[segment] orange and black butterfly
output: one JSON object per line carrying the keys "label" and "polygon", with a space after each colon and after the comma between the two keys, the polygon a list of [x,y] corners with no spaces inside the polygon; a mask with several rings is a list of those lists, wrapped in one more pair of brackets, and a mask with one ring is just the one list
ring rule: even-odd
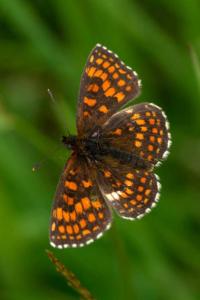
{"label": "orange and black butterfly", "polygon": [[160,161],[167,157],[171,141],[168,122],[165,114],[161,108],[151,103],[142,103],[119,110],[123,106],[130,100],[139,95],[141,86],[137,73],[127,66],[112,52],[105,47],[97,44],[90,54],[81,79],[77,118],[77,136],[69,136],[63,137],[63,143],[73,151],[65,166],[56,193],[51,215],[50,236],[51,245],[58,248],[79,247],[89,244],[101,236],[105,230],[109,229],[112,221],[111,207],[120,217],[132,220],[141,218],[155,206],[159,198],[160,183],[159,178],[154,172],[154,168],[159,165]]}

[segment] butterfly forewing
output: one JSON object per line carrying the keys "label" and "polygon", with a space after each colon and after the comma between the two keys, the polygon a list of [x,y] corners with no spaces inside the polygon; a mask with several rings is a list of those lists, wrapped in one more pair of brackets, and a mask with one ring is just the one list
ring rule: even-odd
{"label": "butterfly forewing", "polygon": [[119,57],[106,48],[100,45],[97,45],[90,54],[83,73],[81,81],[78,105],[77,122],[77,128],[79,136],[83,135],[87,135],[92,132],[101,125],[122,106],[128,101],[138,95],[140,90],[140,81],[139,81],[136,73],[129,67],[125,66],[123,62],[119,60]]}
{"label": "butterfly forewing", "polygon": [[80,247],[90,243],[101,236],[104,231],[110,227],[111,221],[111,213],[100,192],[99,191],[91,172],[84,158],[77,157],[77,155],[73,155],[68,161],[65,167],[56,191],[56,195],[52,210],[50,230],[50,237],[51,245],[59,248],[76,247]]}
{"label": "butterfly forewing", "polygon": [[153,104],[147,103],[143,103],[129,107],[114,115],[103,125],[101,132],[101,138],[104,143],[108,142],[111,148],[119,149],[127,154],[131,154],[144,160],[147,166],[157,164],[159,161],[167,156],[169,148],[171,144],[171,137],[169,131],[169,124],[165,114],[161,108]]}

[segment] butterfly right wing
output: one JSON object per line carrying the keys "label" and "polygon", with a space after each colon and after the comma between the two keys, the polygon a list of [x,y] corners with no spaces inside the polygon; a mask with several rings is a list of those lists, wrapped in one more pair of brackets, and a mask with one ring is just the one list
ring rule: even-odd
{"label": "butterfly right wing", "polygon": [[102,236],[102,233],[110,227],[112,219],[111,213],[107,205],[100,192],[93,176],[91,176],[92,170],[88,168],[87,163],[83,157],[79,157],[75,154],[72,154],[71,158],[67,162],[57,188],[55,199],[52,209],[50,231],[50,242],[53,247],[61,248],[74,247],[80,247],[90,243]]}

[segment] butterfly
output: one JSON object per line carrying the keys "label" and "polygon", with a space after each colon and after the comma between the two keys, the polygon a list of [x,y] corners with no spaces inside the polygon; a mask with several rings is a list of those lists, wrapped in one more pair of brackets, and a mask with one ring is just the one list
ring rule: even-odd
{"label": "butterfly", "polygon": [[159,165],[161,161],[167,157],[171,143],[171,137],[167,118],[163,110],[153,103],[143,103],[121,109],[129,100],[139,95],[141,88],[141,83],[136,72],[122,62],[116,54],[98,43],[89,55],[81,80],[77,112],[77,136],[64,136],[62,140],[64,144],[72,153],[65,166],[58,184],[51,214],[50,235],[50,242],[52,246],[57,248],[80,247],[89,244],[99,237],[110,228],[112,221],[112,209],[121,217],[132,220],[141,218],[153,208],[159,199],[160,184],[159,178],[154,172],[154,168]]}

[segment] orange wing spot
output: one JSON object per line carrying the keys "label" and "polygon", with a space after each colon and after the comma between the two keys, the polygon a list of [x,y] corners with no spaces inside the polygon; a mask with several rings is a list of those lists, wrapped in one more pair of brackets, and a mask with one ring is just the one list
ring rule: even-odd
{"label": "orange wing spot", "polygon": [[144,152],[142,151],[140,151],[140,156],[143,157],[144,157]]}
{"label": "orange wing spot", "polygon": [[96,210],[97,208],[97,210],[101,208],[102,206],[99,200],[95,200],[97,201],[92,201],[92,205]]}
{"label": "orange wing spot", "polygon": [[115,71],[115,67],[113,66],[112,66],[108,68],[109,73],[113,73]]}
{"label": "orange wing spot", "polygon": [[119,75],[116,71],[113,75],[113,78],[116,79],[120,76]]}
{"label": "orange wing spot", "polygon": [[163,130],[160,130],[160,134],[162,137],[163,133]]}
{"label": "orange wing spot", "polygon": [[94,60],[94,55],[92,55],[89,60],[91,64]]}
{"label": "orange wing spot", "polygon": [[66,202],[68,202],[68,196],[65,194],[63,194],[63,200]]}
{"label": "orange wing spot", "polygon": [[79,231],[79,226],[76,224],[73,225],[74,232],[75,234],[79,233],[80,229]]}
{"label": "orange wing spot", "polygon": [[141,197],[143,196],[138,194],[136,197],[137,202],[138,201],[141,201],[143,197]]}
{"label": "orange wing spot", "polygon": [[155,119],[151,118],[149,120],[149,124],[152,125],[156,124],[155,123]]}
{"label": "orange wing spot", "polygon": [[103,67],[106,68],[108,68],[110,66],[110,62],[106,61],[103,63]]}
{"label": "orange wing spot", "polygon": [[107,107],[105,105],[101,105],[98,110],[103,113],[107,113],[109,111]]}
{"label": "orange wing spot", "polygon": [[70,241],[71,240],[74,240],[74,236],[69,236]]}
{"label": "orange wing spot", "polygon": [[140,128],[142,132],[145,132],[149,129],[145,126],[141,126]]}
{"label": "orange wing spot", "polygon": [[88,71],[88,73],[87,73],[89,77],[92,77],[94,73],[96,70],[96,68],[95,67],[91,67]]}
{"label": "orange wing spot", "polygon": [[83,102],[89,106],[92,107],[96,105],[97,101],[95,99],[87,98],[89,97],[84,97],[84,98]]}
{"label": "orange wing spot", "polygon": [[144,204],[147,204],[149,200],[150,199],[146,198],[144,200]]}
{"label": "orange wing spot", "polygon": [[83,179],[82,183],[85,188],[93,187],[91,186],[93,185],[91,180],[85,181]]}
{"label": "orange wing spot", "polygon": [[162,138],[160,137],[158,137],[157,140],[160,145],[162,142]]}
{"label": "orange wing spot", "polygon": [[90,203],[90,199],[87,197],[85,197],[81,199],[84,210],[86,210],[90,208],[91,204]]}
{"label": "orange wing spot", "polygon": [[152,128],[152,133],[157,134],[158,133],[158,129],[156,128]]}
{"label": "orange wing spot", "polygon": [[118,68],[121,66],[117,63],[115,63],[115,67]]}
{"label": "orange wing spot", "polygon": [[128,204],[127,203],[123,203],[123,206],[126,208],[128,208]]}
{"label": "orange wing spot", "polygon": [[134,205],[137,203],[135,200],[130,200],[130,202],[133,206]]}
{"label": "orange wing spot", "polygon": [[111,173],[111,172],[106,170],[105,172],[104,170],[104,175],[106,178],[110,178],[112,174]]}
{"label": "orange wing spot", "polygon": [[129,179],[133,179],[134,177],[135,176],[131,173],[129,173],[125,176]]}
{"label": "orange wing spot", "polygon": [[149,151],[153,151],[154,147],[150,144],[149,146],[148,144],[148,149]]}
{"label": "orange wing spot", "polygon": [[68,222],[69,222],[69,212],[67,212],[63,211],[63,216],[65,221]]}
{"label": "orange wing spot", "polygon": [[125,193],[129,194],[127,195],[131,195],[135,192],[134,191],[128,188],[126,188]]}
{"label": "orange wing spot", "polygon": [[63,212],[62,208],[58,207],[60,208],[57,208],[57,215],[56,213],[57,218],[59,221],[62,220],[63,216]]}
{"label": "orange wing spot", "polygon": [[96,62],[98,65],[102,64],[103,60],[102,58],[98,58],[96,61]]}
{"label": "orange wing spot", "polygon": [[98,224],[97,226],[93,227],[93,231],[97,231],[99,228]]}
{"label": "orange wing spot", "polygon": [[87,224],[85,220],[86,219],[81,219],[79,222],[79,223],[81,227],[81,228],[85,228]]}
{"label": "orange wing spot", "polygon": [[141,133],[137,133],[136,136],[137,139],[142,140],[144,139],[144,135]]}
{"label": "orange wing spot", "polygon": [[104,72],[100,77],[104,82],[107,78],[108,76],[108,74]]}
{"label": "orange wing spot", "polygon": [[150,188],[149,190],[148,188],[145,192],[145,195],[148,196],[151,192]]}
{"label": "orange wing spot", "polygon": [[[100,77],[102,75],[103,71],[103,70],[100,69],[96,71],[94,75],[96,77]],[[102,59],[102,61],[103,61],[103,60]]]}
{"label": "orange wing spot", "polygon": [[133,182],[129,180],[126,180],[124,181],[125,185],[129,186],[129,187],[133,185]]}
{"label": "orange wing spot", "polygon": [[104,91],[108,89],[109,88],[111,84],[109,80],[106,80],[102,85],[102,87]]}
{"label": "orange wing spot", "polygon": [[76,174],[76,170],[72,169],[69,171],[70,174],[74,176]]}
{"label": "orange wing spot", "polygon": [[72,181],[65,181],[65,187],[70,188],[68,189],[76,191],[77,189],[78,188],[76,183]]}
{"label": "orange wing spot", "polygon": [[136,140],[134,143],[137,148],[138,146],[138,148],[142,146],[142,143],[141,142]]}
{"label": "orange wing spot", "polygon": [[128,130],[130,131],[134,131],[135,127],[129,127]]}
{"label": "orange wing spot", "polygon": [[138,204],[140,205],[137,205],[137,208],[142,208],[142,204]]}
{"label": "orange wing spot", "polygon": [[66,235],[61,235],[61,239],[66,240]]}
{"label": "orange wing spot", "polygon": [[94,222],[96,219],[94,214],[92,213],[91,212],[88,216],[89,223],[90,222]]}
{"label": "orange wing spot", "polygon": [[149,140],[154,143],[155,141],[155,137],[153,136],[151,136],[150,135]]}
{"label": "orange wing spot", "polygon": [[70,197],[66,198],[68,199],[67,204],[69,205],[73,205],[74,203],[74,198]]}
{"label": "orange wing spot", "polygon": [[77,217],[75,210],[74,211],[70,213],[70,219],[73,221],[75,221]]}
{"label": "orange wing spot", "polygon": [[55,231],[56,226],[55,222],[53,222],[51,228],[52,231]]}
{"label": "orange wing spot", "polygon": [[138,119],[134,121],[138,124],[136,125],[144,125],[145,123],[146,122],[142,119]]}
{"label": "orange wing spot", "polygon": [[87,90],[87,91],[91,91],[95,93],[99,91],[99,86],[96,84],[90,84]]}
{"label": "orange wing spot", "polygon": [[145,114],[147,117],[151,116],[151,113],[150,112],[146,112]]}
{"label": "orange wing spot", "polygon": [[102,57],[105,59],[107,59],[107,55],[103,54]]}
{"label": "orange wing spot", "polygon": [[140,118],[140,114],[136,113],[132,115],[134,116],[131,117],[132,120],[136,120],[136,119]]}
{"label": "orange wing spot", "polygon": [[65,233],[65,227],[62,225],[61,224],[58,228],[59,232],[61,233]]}
{"label": "orange wing spot", "polygon": [[83,237],[79,234],[79,235],[76,236],[76,239],[79,240]]}
{"label": "orange wing spot", "polygon": [[144,177],[143,177],[140,179],[141,183],[146,183],[146,180],[148,180]]}
{"label": "orange wing spot", "polygon": [[116,97],[118,102],[120,102],[125,98],[125,94],[121,92],[119,92],[114,96]]}
{"label": "orange wing spot", "polygon": [[112,96],[114,95],[116,91],[115,88],[109,88],[105,93],[106,98],[107,97]]}
{"label": "orange wing spot", "polygon": [[128,86],[126,86],[125,90],[129,92],[129,90],[130,92],[132,88],[129,84]]}
{"label": "orange wing spot", "polygon": [[147,159],[149,160],[147,161],[150,161],[154,158],[153,157],[152,155],[148,155]]}
{"label": "orange wing spot", "polygon": [[86,229],[82,231],[82,233],[84,236],[90,234],[92,232],[90,230]]}
{"label": "orange wing spot", "polygon": [[75,209],[77,213],[78,214],[82,214],[83,210],[83,208],[80,202],[79,202],[75,204]]}
{"label": "orange wing spot", "polygon": [[112,134],[119,135],[119,137],[122,133],[122,130],[119,128],[118,128],[113,132],[112,133]]}
{"label": "orange wing spot", "polygon": [[132,79],[134,77],[132,76],[129,74],[128,74],[125,76],[129,79]]}
{"label": "orange wing spot", "polygon": [[125,85],[125,81],[121,79],[117,82],[118,86],[120,86],[121,87]]}
{"label": "orange wing spot", "polygon": [[89,112],[85,111],[84,111],[83,115],[85,116],[83,117],[89,117],[90,116]]}
{"label": "orange wing spot", "polygon": [[128,195],[126,193],[122,192],[120,192],[120,197],[124,198],[124,199],[128,198]]}
{"label": "orange wing spot", "polygon": [[55,219],[56,217],[56,209],[54,209],[52,214]]}
{"label": "orange wing spot", "polygon": [[68,234],[72,234],[73,233],[73,229],[71,225],[67,225],[66,228],[66,230]]}
{"label": "orange wing spot", "polygon": [[99,219],[103,219],[104,218],[104,214],[101,212],[99,212],[98,215]]}
{"label": "orange wing spot", "polygon": [[144,188],[143,186],[138,186],[138,189],[136,189],[140,192],[141,192],[145,189]]}
{"label": "orange wing spot", "polygon": [[121,74],[125,74],[127,72],[125,70],[121,69],[119,69],[119,71]]}

